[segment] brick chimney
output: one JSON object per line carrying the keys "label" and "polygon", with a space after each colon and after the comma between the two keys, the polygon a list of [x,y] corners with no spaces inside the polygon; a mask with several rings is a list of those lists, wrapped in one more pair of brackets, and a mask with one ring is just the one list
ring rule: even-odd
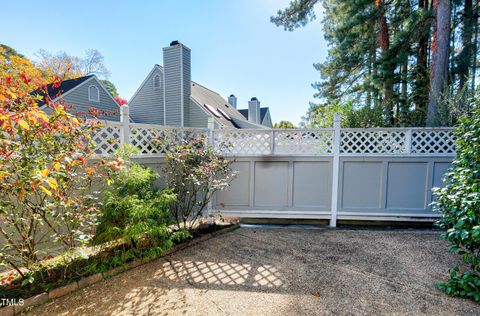
{"label": "brick chimney", "polygon": [[164,125],[169,126],[185,126],[189,121],[189,107],[191,91],[191,52],[189,48],[177,41],[173,41],[168,47],[163,48],[164,84]]}
{"label": "brick chimney", "polygon": [[251,121],[249,122],[260,124],[260,102],[256,97],[252,97],[250,101],[248,103],[248,121]]}

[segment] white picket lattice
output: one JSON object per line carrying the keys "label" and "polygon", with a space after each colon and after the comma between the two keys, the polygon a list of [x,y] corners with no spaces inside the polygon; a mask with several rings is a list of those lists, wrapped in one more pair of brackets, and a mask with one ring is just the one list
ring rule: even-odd
{"label": "white picket lattice", "polygon": [[333,151],[333,137],[334,133],[333,130],[315,130],[274,130],[274,154],[295,155],[320,155],[331,154]]}
{"label": "white picket lattice", "polygon": [[214,149],[221,154],[232,155],[264,155],[271,154],[272,150],[272,132],[267,130],[230,130],[225,129],[223,130],[215,130],[213,133]]}
{"label": "white picket lattice", "polygon": [[369,129],[362,130],[352,129],[343,129],[341,132],[341,136],[340,153],[347,154],[403,154],[407,153],[407,134],[405,130]]}
{"label": "white picket lattice", "polygon": [[455,154],[455,138],[451,129],[420,129],[412,131],[412,154]]}
{"label": "white picket lattice", "polygon": [[196,129],[167,128],[155,125],[150,126],[143,124],[132,124],[130,131],[130,143],[139,149],[139,154],[144,155],[149,155],[164,154],[168,147],[179,143],[183,141],[189,141],[202,136],[207,137],[206,130]]}
{"label": "white picket lattice", "polygon": [[119,148],[120,144],[121,125],[109,123],[108,125],[104,124],[98,127],[95,132],[92,136],[92,141],[96,144],[96,148],[95,153],[99,155],[111,155]]}
{"label": "white picket lattice", "polygon": [[[339,155],[354,156],[392,155],[403,156],[451,156],[455,155],[455,140],[452,128],[381,128],[359,129],[230,129],[213,130],[190,128],[170,128],[159,125],[141,124],[126,124],[109,122],[102,124],[92,138],[97,145],[96,153],[100,155],[112,155],[119,147],[124,138],[131,144],[139,149],[139,155],[163,155],[170,146],[195,139],[201,136],[207,138],[211,134],[214,148],[219,154],[232,155],[278,155],[301,156],[333,155],[335,151],[333,138],[336,132],[340,135]],[[128,128],[124,134],[129,136],[121,136],[124,128]]]}

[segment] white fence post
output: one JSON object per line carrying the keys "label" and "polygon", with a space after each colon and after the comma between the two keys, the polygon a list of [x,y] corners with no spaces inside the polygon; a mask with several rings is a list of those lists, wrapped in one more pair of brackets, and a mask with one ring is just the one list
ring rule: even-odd
{"label": "white fence post", "polygon": [[215,126],[214,124],[214,120],[212,117],[208,117],[207,125],[208,131],[208,141],[210,145],[214,148],[214,130]]}
{"label": "white fence post", "polygon": [[406,153],[407,155],[411,155],[412,151],[413,133],[413,131],[412,129],[408,129],[406,132],[405,136],[406,138]]}
{"label": "white fence post", "polygon": [[120,109],[121,114],[120,119],[120,121],[122,124],[120,136],[120,144],[129,144],[130,142],[130,136],[129,115],[129,109],[128,105],[122,105]]}
{"label": "white fence post", "polygon": [[270,149],[271,155],[274,155],[275,151],[275,131],[276,130],[272,129],[271,134],[271,138]]}
{"label": "white fence post", "polygon": [[[213,117],[208,117],[207,128],[208,126],[208,141],[213,150],[214,148],[214,133],[215,123]],[[208,215],[211,215],[212,209],[212,199],[216,197],[212,197],[212,198],[208,203],[206,212],[208,217],[208,222],[211,224],[213,224],[213,218]]]}
{"label": "white fence post", "polygon": [[341,140],[341,127],[340,123],[341,119],[339,112],[334,117],[334,132],[333,147],[332,178],[332,185],[331,208],[331,212],[330,227],[336,227],[337,223],[338,197],[339,170],[339,160]]}

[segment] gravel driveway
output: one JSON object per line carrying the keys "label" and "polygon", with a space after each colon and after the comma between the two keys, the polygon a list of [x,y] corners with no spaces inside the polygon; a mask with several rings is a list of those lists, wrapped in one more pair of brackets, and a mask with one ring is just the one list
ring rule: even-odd
{"label": "gravel driveway", "polygon": [[480,315],[480,306],[468,300],[448,297],[435,288],[435,282],[446,279],[450,265],[458,261],[458,257],[447,252],[447,244],[439,238],[439,233],[431,230],[325,229],[242,228],[230,233],[214,238],[169,256],[162,258],[81,290],[32,310],[31,315],[268,315],[272,316],[333,314],[338,315],[379,314]]}

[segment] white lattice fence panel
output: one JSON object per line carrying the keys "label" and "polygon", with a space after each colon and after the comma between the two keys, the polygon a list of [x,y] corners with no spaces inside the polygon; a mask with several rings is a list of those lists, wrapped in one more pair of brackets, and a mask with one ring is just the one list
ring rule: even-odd
{"label": "white lattice fence panel", "polygon": [[92,136],[92,140],[96,145],[95,153],[99,155],[110,155],[114,153],[118,149],[120,145],[120,141],[121,127],[113,125],[102,125],[97,128],[95,132]]}
{"label": "white lattice fence panel", "polygon": [[408,152],[406,136],[407,138],[407,132],[404,130],[348,130],[341,131],[341,139],[340,152],[346,154],[403,154]]}
{"label": "white lattice fence panel", "polygon": [[329,154],[333,152],[333,131],[326,130],[295,130],[282,130],[274,132],[275,138],[274,150],[275,154],[300,155],[312,155]]}
{"label": "white lattice fence panel", "polygon": [[161,154],[165,153],[168,147],[179,144],[184,141],[190,141],[199,137],[207,137],[206,132],[202,130],[186,129],[159,128],[157,127],[137,127],[133,126],[131,129],[130,140],[131,144],[139,149],[139,154],[145,154],[149,155],[154,154]]}
{"label": "white lattice fence panel", "polygon": [[412,142],[411,146],[413,154],[455,154],[455,138],[451,130],[432,130],[426,129],[424,130],[412,130]]}
{"label": "white lattice fence panel", "polygon": [[243,155],[265,155],[271,153],[272,131],[244,130],[216,130],[214,133],[214,147],[217,152],[222,154]]}

